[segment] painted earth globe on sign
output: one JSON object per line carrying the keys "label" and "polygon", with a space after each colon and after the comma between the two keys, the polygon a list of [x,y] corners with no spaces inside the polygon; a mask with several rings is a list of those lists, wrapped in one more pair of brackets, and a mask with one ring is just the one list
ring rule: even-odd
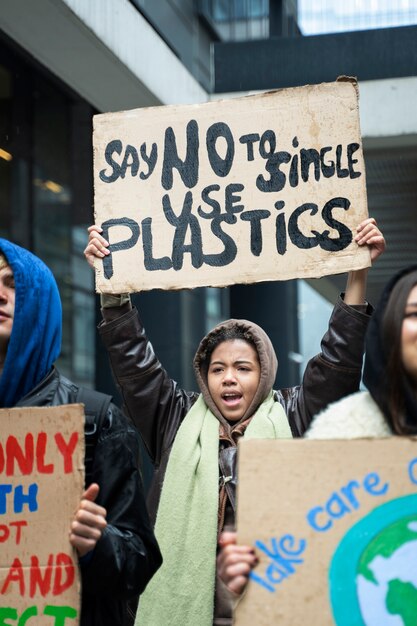
{"label": "painted earth globe on sign", "polygon": [[357,591],[360,608],[364,623],[368,626],[417,626],[417,514],[390,525],[378,534],[365,550],[360,560],[357,575]]}
{"label": "painted earth globe on sign", "polygon": [[352,526],[342,538],[333,555],[329,570],[329,592],[334,621],[337,626],[417,626],[417,494],[394,499],[376,508]]}

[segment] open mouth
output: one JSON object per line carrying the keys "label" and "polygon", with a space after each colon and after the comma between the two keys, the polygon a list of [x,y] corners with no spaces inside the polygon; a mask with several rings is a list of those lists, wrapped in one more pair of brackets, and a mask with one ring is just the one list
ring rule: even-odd
{"label": "open mouth", "polygon": [[229,406],[233,406],[239,403],[242,398],[242,394],[234,392],[226,392],[221,395],[223,401]]}

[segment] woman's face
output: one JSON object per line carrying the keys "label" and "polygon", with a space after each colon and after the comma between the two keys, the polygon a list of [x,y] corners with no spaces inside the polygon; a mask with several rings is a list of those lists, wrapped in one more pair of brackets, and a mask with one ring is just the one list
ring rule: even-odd
{"label": "woman's face", "polygon": [[241,339],[226,340],[219,344],[212,353],[208,373],[208,389],[218,409],[225,418],[232,422],[237,422],[242,418],[252,401],[259,384],[260,376],[260,366],[257,353],[252,345]]}
{"label": "woman's face", "polygon": [[402,327],[402,358],[404,367],[417,389],[417,284],[411,290],[406,305]]}
{"label": "woman's face", "polygon": [[8,343],[11,336],[13,324],[15,305],[15,287],[12,269],[8,266],[4,266],[0,271],[0,362],[4,359],[7,352]]}

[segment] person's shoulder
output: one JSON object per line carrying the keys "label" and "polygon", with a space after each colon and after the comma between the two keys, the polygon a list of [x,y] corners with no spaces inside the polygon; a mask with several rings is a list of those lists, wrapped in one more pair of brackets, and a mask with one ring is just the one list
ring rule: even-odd
{"label": "person's shoulder", "polygon": [[84,404],[84,409],[86,421],[86,435],[93,433],[98,437],[102,437],[110,434],[136,432],[132,422],[114,402],[112,396],[97,390],[77,385],[56,369],[56,373],[59,378],[59,385],[66,390],[67,403],[79,403]]}
{"label": "person's shoulder", "polygon": [[120,408],[112,401],[109,405],[107,416],[110,426],[113,432],[118,431],[124,432],[128,431],[132,431],[137,432],[135,427],[132,422]]}
{"label": "person's shoulder", "polygon": [[54,376],[58,382],[58,386],[65,390],[68,396],[68,401],[73,402],[73,399],[77,392],[80,387],[64,375],[62,373],[55,365],[53,369]]}
{"label": "person's shoulder", "polygon": [[359,391],[331,404],[315,417],[305,437],[311,439],[333,439],[389,436],[391,431],[381,411],[367,391]]}

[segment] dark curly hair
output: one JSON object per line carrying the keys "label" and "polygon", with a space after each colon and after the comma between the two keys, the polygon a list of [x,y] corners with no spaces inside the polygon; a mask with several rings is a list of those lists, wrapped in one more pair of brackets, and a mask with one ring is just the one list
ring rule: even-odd
{"label": "dark curly hair", "polygon": [[237,340],[243,340],[254,348],[257,354],[257,351],[255,341],[251,333],[237,325],[232,327],[221,329],[216,333],[208,335],[206,342],[200,354],[201,371],[207,374],[212,354],[217,347],[222,343],[226,341]]}

